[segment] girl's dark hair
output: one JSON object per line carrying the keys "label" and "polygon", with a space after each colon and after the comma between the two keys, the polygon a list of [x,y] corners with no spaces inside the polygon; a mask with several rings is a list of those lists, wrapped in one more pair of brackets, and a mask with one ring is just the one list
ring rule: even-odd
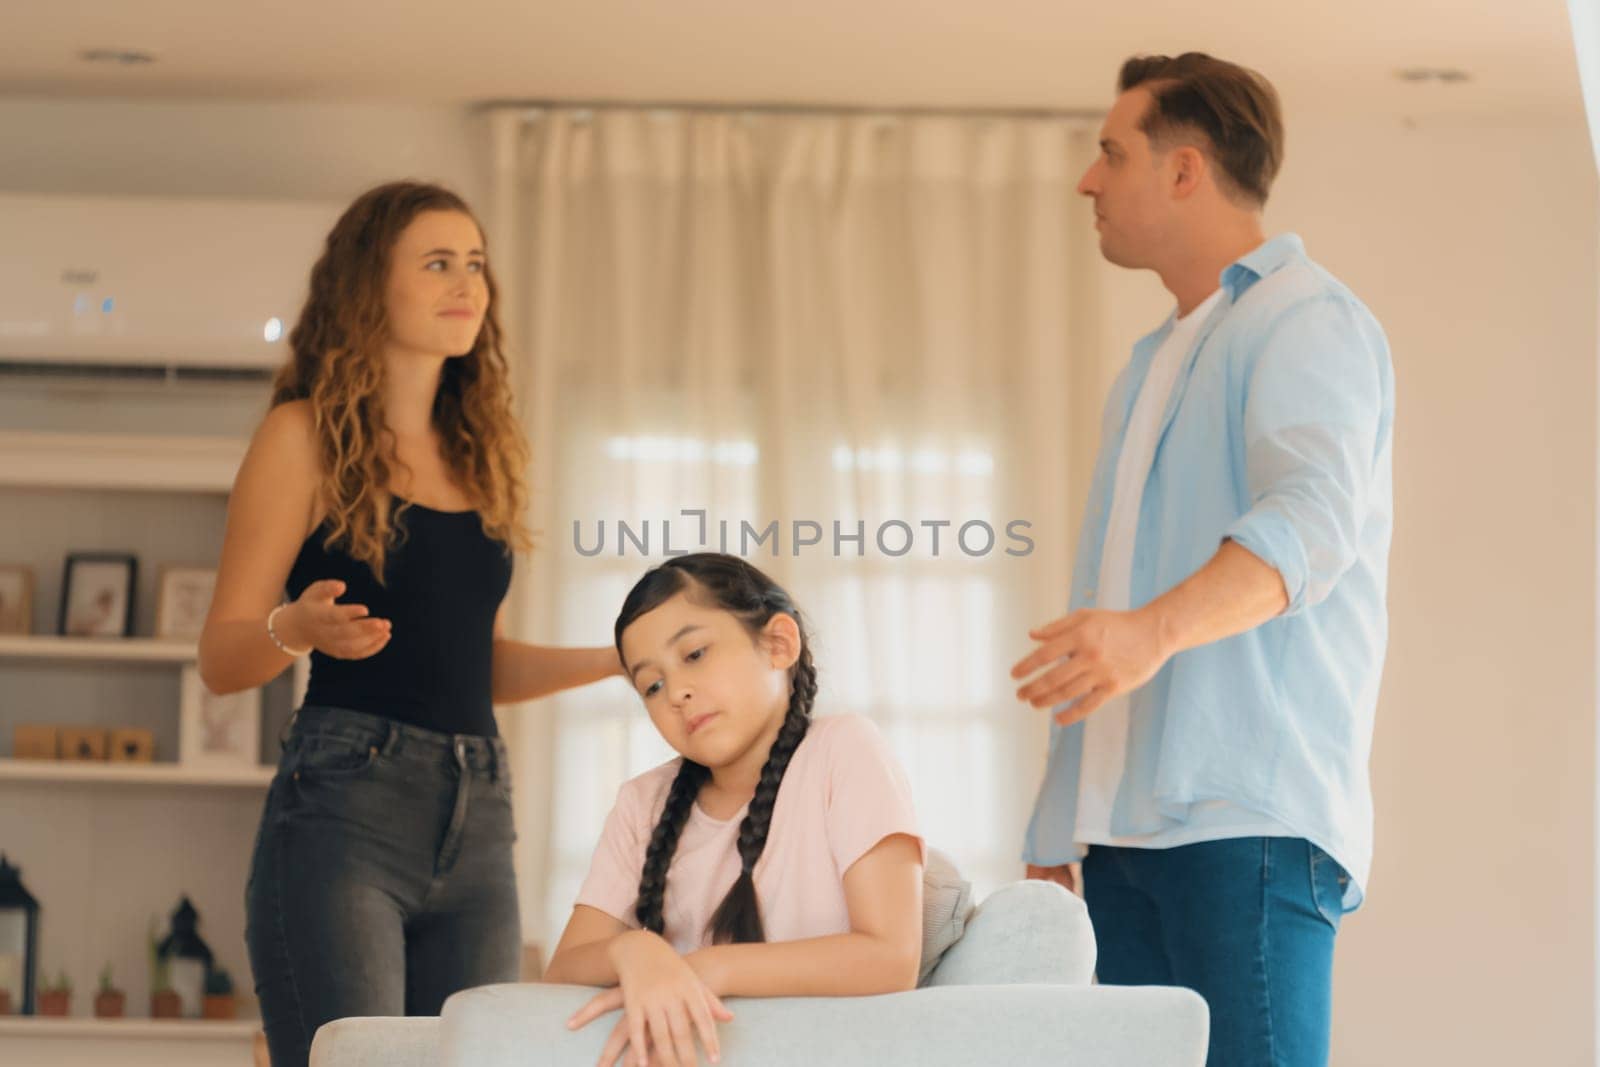
{"label": "girl's dark hair", "polygon": [[[791,670],[791,693],[786,717],[772,746],[738,835],[741,874],[708,923],[713,943],[747,943],[766,940],[752,873],[764,849],[779,788],[792,757],[808,729],[817,688],[816,673],[800,612],[786,592],[762,572],[738,557],[717,553],[695,553],[674,557],[647,572],[628,594],[614,627],[615,643],[620,656],[622,632],[635,620],[680,592],[736,616],[754,638],[775,614],[789,614],[800,628],[801,651]],[[644,929],[664,933],[664,897],[667,873],[693,803],[710,774],[709,768],[684,757],[647,848],[634,914]]]}

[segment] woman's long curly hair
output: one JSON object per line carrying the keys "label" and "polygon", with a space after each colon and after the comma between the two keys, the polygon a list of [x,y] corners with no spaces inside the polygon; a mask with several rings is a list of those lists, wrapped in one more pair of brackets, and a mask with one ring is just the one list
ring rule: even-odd
{"label": "woman's long curly hair", "polygon": [[[801,652],[790,670],[791,690],[786,717],[772,745],[736,841],[742,872],[708,923],[713,943],[752,943],[766,940],[752,871],[764,849],[781,782],[794,753],[807,733],[817,689],[817,675],[800,612],[788,594],[765,574],[739,557],[718,553],[694,553],[672,558],[646,573],[629,593],[613,628],[619,656],[623,631],[636,619],[682,591],[698,601],[735,615],[754,639],[775,614],[791,615],[800,629]],[[684,756],[646,850],[634,915],[644,929],[664,933],[664,901],[667,873],[693,803],[711,774],[708,768]]]}
{"label": "woman's long curly hair", "polygon": [[[326,548],[340,543],[352,557],[367,563],[381,584],[388,550],[403,533],[395,524],[410,502],[392,508],[388,485],[401,464],[383,411],[382,392],[385,370],[382,352],[387,333],[385,291],[394,247],[403,230],[423,211],[451,211],[478,221],[461,197],[437,185],[397,181],[374,188],[358,198],[336,222],[311,273],[308,298],[289,337],[291,356],[275,376],[271,407],[302,398],[310,402],[322,471],[321,498],[326,508]],[[514,414],[492,270],[486,262],[483,269],[490,303],[471,351],[445,361],[431,416],[452,478],[472,499],[486,534],[513,550],[532,546],[521,517],[527,500],[524,479],[529,453]]]}

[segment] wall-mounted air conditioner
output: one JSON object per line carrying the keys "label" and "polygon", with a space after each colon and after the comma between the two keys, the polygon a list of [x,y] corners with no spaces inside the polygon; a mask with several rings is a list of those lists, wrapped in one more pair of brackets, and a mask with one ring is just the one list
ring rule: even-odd
{"label": "wall-mounted air conditioner", "polygon": [[287,335],[304,301],[310,269],[343,205],[313,202],[137,197],[99,197],[0,193],[0,373],[95,374],[116,377],[257,377],[269,374],[287,355]]}

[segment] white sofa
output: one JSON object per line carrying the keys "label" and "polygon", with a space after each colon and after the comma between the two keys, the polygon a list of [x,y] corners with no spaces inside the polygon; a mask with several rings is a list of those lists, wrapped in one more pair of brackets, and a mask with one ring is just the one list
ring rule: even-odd
{"label": "white sofa", "polygon": [[[1054,883],[1029,880],[998,889],[973,912],[960,939],[948,949],[923,987],[909,992],[858,998],[767,998],[731,1000],[736,1019],[721,1026],[722,1064],[784,1067],[825,1063],[839,1067],[903,1063],[926,1067],[965,1067],[976,1064],[1069,1064],[1080,1067],[1204,1067],[1210,1021],[1204,1000],[1188,989],[1164,987],[1106,987],[1090,984],[1096,955],[1092,931],[1083,902]],[[312,1048],[313,1067],[593,1067],[615,1018],[603,1017],[574,1034],[564,1021],[595,993],[591,988],[545,984],[507,984],[468,990],[449,998],[440,1018],[357,1018],[334,1021],[319,1029]]]}

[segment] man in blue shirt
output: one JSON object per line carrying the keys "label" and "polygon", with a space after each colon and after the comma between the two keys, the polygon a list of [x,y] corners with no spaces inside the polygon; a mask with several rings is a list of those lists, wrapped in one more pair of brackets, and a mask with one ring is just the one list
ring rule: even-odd
{"label": "man in blue shirt", "polygon": [[1368,759],[1387,632],[1385,596],[1392,517],[1392,371],[1386,339],[1371,313],[1288,233],[1267,240],[1261,212],[1284,154],[1277,94],[1260,74],[1201,54],[1130,58],[1080,192],[1093,200],[1102,254],[1121,267],[1155,270],[1177,303],[1172,316],[1137,344],[1108,399],[1066,616],[1029,633],[1039,645],[1013,668],[1020,700],[1054,711],[1048,765],[1025,840],[1029,874],[1075,885],[1071,864],[1081,861],[1084,893],[1099,945],[1098,977],[1106,984],[1177,984],[1197,989],[1211,1007],[1211,1064],[1324,1064],[1328,1056],[1333,946],[1342,913],[1360,905],[1372,859],[1372,814]]}

